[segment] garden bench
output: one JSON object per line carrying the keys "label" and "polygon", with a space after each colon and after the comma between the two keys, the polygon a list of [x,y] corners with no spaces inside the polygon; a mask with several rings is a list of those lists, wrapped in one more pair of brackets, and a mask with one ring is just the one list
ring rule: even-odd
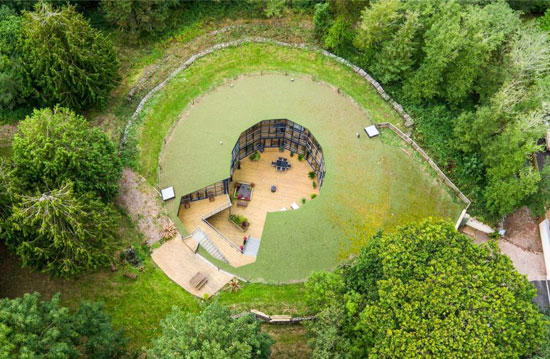
{"label": "garden bench", "polygon": [[198,272],[190,279],[189,283],[198,290],[200,290],[208,281],[205,275],[200,272]]}

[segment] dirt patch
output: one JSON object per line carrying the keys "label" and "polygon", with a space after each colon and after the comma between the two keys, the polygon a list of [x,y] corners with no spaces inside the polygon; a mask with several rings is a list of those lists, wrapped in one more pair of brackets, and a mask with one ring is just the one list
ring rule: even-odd
{"label": "dirt patch", "polygon": [[4,125],[0,126],[0,147],[4,147],[9,146],[11,145],[12,139],[15,134],[17,130],[17,125]]}
{"label": "dirt patch", "polygon": [[272,351],[271,358],[276,359],[303,359],[311,357],[311,348],[307,346],[308,334],[306,329],[302,324],[294,325],[278,325],[262,324],[262,330],[268,333],[275,341]]}
{"label": "dirt patch", "polygon": [[539,232],[538,224],[527,207],[523,207],[507,217],[504,223],[504,227],[506,230],[505,240],[529,252],[542,252],[542,245]]}
{"label": "dirt patch", "polygon": [[[541,252],[535,252],[527,250],[511,242],[504,238],[498,240],[498,245],[502,253],[508,256],[512,261],[514,266],[519,273],[527,276],[529,281],[542,280],[546,278],[546,270],[543,253]],[[487,242],[489,240],[489,236],[482,232],[476,230],[470,227],[463,227],[462,232],[474,239],[474,243],[479,244]]]}
{"label": "dirt patch", "polygon": [[116,200],[117,205],[125,209],[134,222],[136,222],[140,232],[145,236],[146,242],[150,245],[162,239],[161,231],[165,223],[169,220],[166,211],[162,205],[160,195],[148,184],[144,178],[138,175],[130,169],[124,169],[122,178],[120,184],[120,193]]}

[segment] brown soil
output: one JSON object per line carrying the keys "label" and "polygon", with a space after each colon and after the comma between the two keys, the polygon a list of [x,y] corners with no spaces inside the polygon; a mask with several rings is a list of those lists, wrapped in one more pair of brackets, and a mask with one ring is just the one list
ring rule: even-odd
{"label": "brown soil", "polygon": [[120,193],[116,200],[117,205],[127,210],[129,215],[133,221],[137,223],[139,230],[146,238],[146,242],[150,245],[158,241],[162,238],[161,234],[162,228],[169,219],[165,210],[162,205],[159,193],[152,187],[148,184],[144,178],[138,175],[130,169],[126,168],[123,173],[122,179],[120,185]]}
{"label": "brown soil", "polygon": [[[546,270],[543,253],[541,252],[530,251],[523,248],[504,238],[503,238],[498,241],[498,245],[502,253],[506,255],[511,259],[514,266],[519,273],[527,276],[529,281],[546,279]],[[474,243],[479,244],[484,243],[490,240],[489,236],[482,232],[476,230],[470,227],[465,226],[462,230],[463,233],[474,239]],[[521,231],[516,228],[514,233],[526,233]],[[515,235],[513,238],[517,238]]]}
{"label": "brown soil", "polygon": [[505,240],[529,252],[542,252],[542,245],[537,222],[527,207],[523,207],[507,217],[504,223],[504,227],[506,230]]}
{"label": "brown soil", "polygon": [[15,134],[17,130],[17,125],[4,125],[0,126],[0,147],[10,146],[12,139]]}

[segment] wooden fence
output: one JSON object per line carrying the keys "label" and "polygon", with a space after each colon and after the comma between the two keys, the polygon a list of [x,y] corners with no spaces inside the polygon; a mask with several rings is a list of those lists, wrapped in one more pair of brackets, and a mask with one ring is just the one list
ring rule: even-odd
{"label": "wooden fence", "polygon": [[466,209],[470,206],[471,202],[459,189],[443,172],[424,150],[413,140],[394,125],[388,122],[385,122],[376,124],[376,127],[381,128],[389,128],[395,133],[404,141],[412,146],[430,166],[437,174],[442,181],[466,204]]}

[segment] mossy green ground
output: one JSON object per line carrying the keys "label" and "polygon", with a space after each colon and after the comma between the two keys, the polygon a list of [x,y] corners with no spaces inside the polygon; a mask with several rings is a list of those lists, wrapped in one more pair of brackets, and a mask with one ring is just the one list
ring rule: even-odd
{"label": "mossy green ground", "polygon": [[[227,177],[229,173],[230,152],[240,133],[262,119],[287,118],[310,129],[324,149],[327,174],[320,196],[308,202],[298,211],[270,213],[267,218],[257,262],[247,266],[234,268],[216,262],[231,272],[253,280],[272,282],[286,282],[303,279],[313,271],[334,268],[338,262],[359,250],[366,238],[380,228],[390,229],[397,225],[428,216],[437,216],[456,220],[463,206],[422,165],[399,146],[391,145],[380,139],[355,138],[355,133],[373,122],[389,121],[399,125],[401,119],[378,95],[371,86],[341,65],[314,52],[256,44],[219,51],[201,60],[177,76],[147,104],[142,116],[143,124],[140,143],[142,172],[156,185],[158,156],[170,127],[181,118],[169,137],[161,161],[160,186],[174,186],[178,197]],[[339,87],[365,108],[365,113],[346,97],[329,87],[302,76],[275,74],[247,76],[226,83],[200,99],[195,105],[188,107],[190,100],[225,79],[249,72],[276,71],[308,74]],[[178,200],[167,203],[169,213],[175,217]]]}

